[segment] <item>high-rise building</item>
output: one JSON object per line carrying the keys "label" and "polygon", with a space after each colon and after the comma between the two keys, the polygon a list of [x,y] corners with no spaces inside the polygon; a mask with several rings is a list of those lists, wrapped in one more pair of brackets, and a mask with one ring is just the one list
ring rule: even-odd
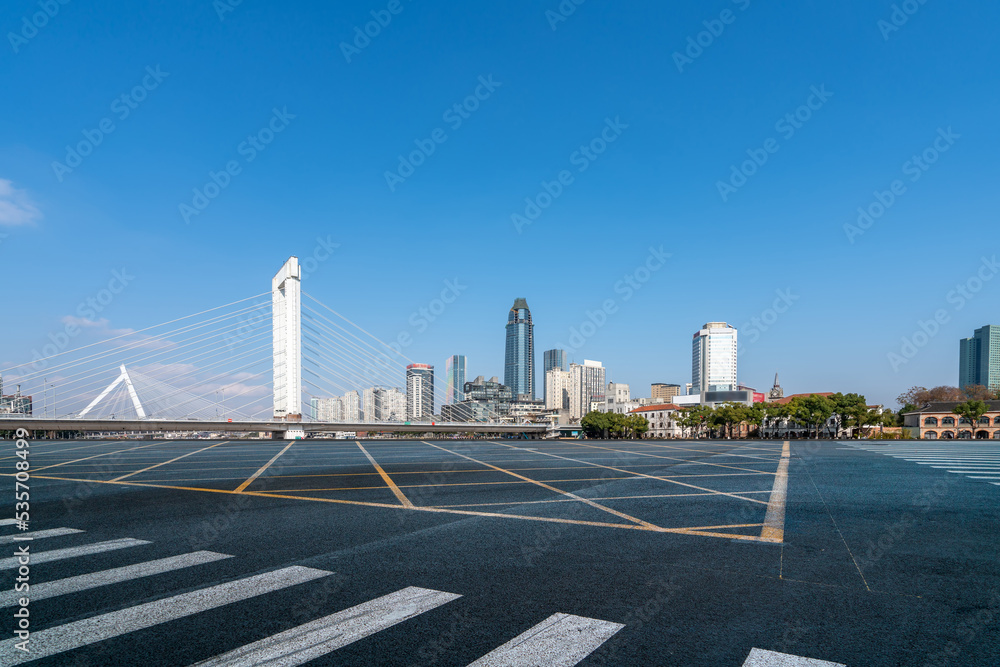
{"label": "high-rise building", "polygon": [[342,399],[339,397],[332,397],[328,398],[311,398],[310,405],[312,415],[317,421],[326,422],[347,421],[344,416]]}
{"label": "high-rise building", "polygon": [[381,390],[376,387],[370,387],[362,391],[361,422],[371,423],[378,421],[378,394]]}
{"label": "high-rise building", "polygon": [[377,412],[379,421],[388,422],[398,422],[406,420],[406,394],[401,390],[397,388],[385,388],[380,390],[376,397],[378,402]]}
{"label": "high-rise building", "polygon": [[722,322],[711,322],[704,325],[693,337],[692,364],[692,394],[701,394],[707,391],[731,391],[737,388],[737,358],[738,336],[736,328]]}
{"label": "high-rise building", "polygon": [[590,410],[593,403],[598,402],[603,404],[606,400],[606,370],[599,361],[584,360],[583,365],[575,364],[570,365],[571,386],[570,393],[570,416],[574,419],[580,419]]}
{"label": "high-rise building", "polygon": [[359,422],[361,414],[361,404],[359,392],[355,390],[345,393],[342,399],[343,411],[343,420],[349,422]]}
{"label": "high-rise building", "polygon": [[570,395],[572,383],[570,372],[559,368],[551,368],[545,374],[545,409],[570,410]]}
{"label": "high-rise building", "polygon": [[528,395],[533,399],[535,395],[534,380],[534,368],[533,325],[530,311],[525,298],[517,298],[509,312],[506,330],[504,384],[510,388],[515,396]]}
{"label": "high-rise building", "polygon": [[464,387],[466,380],[466,373],[467,359],[465,355],[454,355],[449,357],[446,363],[446,389],[445,404],[450,405],[464,400]]}
{"label": "high-rise building", "polygon": [[433,365],[415,363],[407,366],[406,371],[406,417],[407,421],[430,419],[434,414],[434,369]]}
{"label": "high-rise building", "polygon": [[[557,369],[563,371],[568,371],[567,358],[566,351],[561,349],[551,349],[543,352],[543,384],[549,370]],[[547,401],[547,383],[543,387],[543,400]]]}
{"label": "high-rise building", "polygon": [[960,340],[960,353],[959,386],[963,389],[969,385],[981,385],[993,391],[1000,391],[1000,325],[988,325],[975,330],[973,337]]}
{"label": "high-rise building", "polygon": [[681,389],[680,385],[676,384],[656,383],[651,384],[651,397],[654,399],[664,401],[668,404],[672,398],[680,395]]}

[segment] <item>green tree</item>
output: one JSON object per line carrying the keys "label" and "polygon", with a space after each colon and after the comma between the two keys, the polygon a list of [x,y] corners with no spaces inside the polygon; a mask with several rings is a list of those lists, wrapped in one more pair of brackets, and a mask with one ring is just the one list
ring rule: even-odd
{"label": "green tree", "polygon": [[708,422],[712,412],[708,407],[699,405],[690,408],[682,409],[677,419],[680,426],[687,431],[688,435],[696,438],[700,438],[703,430],[708,426]]}
{"label": "green tree", "polygon": [[610,421],[607,414],[597,411],[593,411],[586,414],[581,420],[581,425],[587,438],[592,438],[597,439],[605,437],[610,429]]}
{"label": "green tree", "polygon": [[837,431],[833,437],[839,437],[839,429],[861,428],[868,417],[869,410],[865,396],[854,393],[843,394],[839,392],[829,397],[829,401],[834,405],[833,417],[835,418]]}
{"label": "green tree", "polygon": [[631,438],[637,438],[641,439],[645,433],[649,430],[649,423],[646,418],[638,414],[625,415],[624,423],[627,432]]}
{"label": "green tree", "polygon": [[743,409],[744,405],[728,402],[717,407],[714,411],[713,416],[713,420],[715,424],[722,427],[726,438],[732,438],[734,426],[744,422],[745,416]]}
{"label": "green tree", "polygon": [[834,404],[828,398],[815,394],[804,397],[797,397],[790,402],[792,418],[801,423],[814,428],[815,438],[819,439],[822,425],[830,418],[834,411]]}
{"label": "green tree", "polygon": [[[984,401],[978,400],[972,400],[957,404],[953,409],[952,412],[969,421],[973,440],[979,419],[989,411],[989,407]],[[957,430],[961,434],[961,427]]]}
{"label": "green tree", "polygon": [[764,403],[753,403],[748,406],[744,406],[743,415],[743,420],[750,426],[756,426],[757,430],[758,438],[763,438],[763,425],[767,416],[767,405]]}
{"label": "green tree", "polygon": [[778,424],[791,416],[791,410],[789,404],[773,402],[764,404],[764,408],[766,416],[764,424],[770,423],[774,428],[774,435],[778,435]]}

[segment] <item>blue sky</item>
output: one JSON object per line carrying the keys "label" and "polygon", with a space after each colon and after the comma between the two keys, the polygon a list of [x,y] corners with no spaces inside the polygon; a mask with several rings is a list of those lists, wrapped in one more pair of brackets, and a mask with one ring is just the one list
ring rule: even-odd
{"label": "blue sky", "polygon": [[[615,310],[571,357],[600,360],[637,395],[647,395],[649,382],[690,382],[690,337],[705,321],[726,321],[741,328],[740,381],[764,389],[778,370],[787,391],[857,391],[886,404],[911,385],[957,384],[958,338],[1000,318],[1000,269],[981,262],[996,252],[1000,94],[996,70],[1000,6],[931,0],[895,17],[892,1],[619,3],[587,0],[562,17],[557,0],[501,3],[389,1],[288,4],[246,0],[233,7],[214,2],[62,4],[37,32],[24,27],[45,4],[16,0],[3,5],[0,67],[5,91],[0,123],[0,255],[8,288],[0,339],[0,367],[22,362],[122,268],[135,279],[100,313],[109,329],[137,329],[269,290],[270,278],[288,256],[311,257],[322,243],[340,245],[308,278],[305,289],[385,340],[412,333],[407,356],[442,367],[448,354],[467,354],[470,375],[502,375],[504,324],[514,297],[526,297],[534,315],[537,361],[610,299]],[[410,317],[438,296],[448,279],[468,287],[422,332]],[[615,285],[644,266],[652,248],[671,256],[630,297]],[[898,180],[893,202],[866,228],[846,229]],[[114,128],[70,172],[66,148],[95,137],[102,125]],[[386,178],[419,144],[435,150],[402,181]],[[546,188],[559,193],[529,226],[512,222]],[[213,174],[227,185],[196,214],[185,215]],[[753,174],[723,197],[718,184],[754,155]],[[392,17],[367,44],[349,49],[359,27]],[[280,128],[259,151],[242,142],[267,127]],[[924,169],[908,161],[927,150],[936,160]],[[785,313],[769,313],[781,291]],[[473,111],[445,113],[464,102]],[[967,298],[955,291],[972,279]],[[93,326],[78,341],[102,334]]]}

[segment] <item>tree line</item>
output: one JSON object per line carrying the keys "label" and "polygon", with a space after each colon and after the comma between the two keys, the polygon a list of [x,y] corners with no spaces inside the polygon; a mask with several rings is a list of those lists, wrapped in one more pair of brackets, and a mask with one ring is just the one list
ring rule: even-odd
{"label": "tree line", "polygon": [[[853,437],[869,437],[876,428],[898,425],[898,415],[889,410],[881,411],[869,407],[864,396],[856,393],[837,393],[830,396],[812,395],[795,397],[787,403],[724,403],[712,407],[700,405],[681,409],[673,416],[685,437],[700,438],[726,438],[739,437],[745,431],[751,437],[786,437],[792,432],[803,426],[808,437],[839,437],[845,430]],[[636,414],[625,415],[593,411],[582,417],[581,426],[587,438],[641,438],[649,429],[648,419]]]}

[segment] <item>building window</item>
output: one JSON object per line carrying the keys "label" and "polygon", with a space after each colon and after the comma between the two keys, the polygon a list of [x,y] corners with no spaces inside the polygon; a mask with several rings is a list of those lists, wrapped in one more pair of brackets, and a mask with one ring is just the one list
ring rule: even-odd
{"label": "building window", "polygon": [[971,431],[967,430],[961,430],[958,435],[959,440],[960,439],[972,439],[973,435]]}
{"label": "building window", "polygon": [[981,425],[988,425],[992,422],[988,416],[983,416],[979,418],[978,423]]}
{"label": "building window", "polygon": [[954,439],[955,435],[954,432],[949,430],[950,431],[944,431],[941,435],[942,439],[951,440],[949,439]]}
{"label": "building window", "polygon": [[930,440],[934,440],[938,439],[938,435],[935,431],[930,431],[924,434],[924,439]]}
{"label": "building window", "polygon": [[942,420],[942,425],[955,425],[955,419],[952,417],[944,417]]}
{"label": "building window", "polygon": [[938,419],[935,417],[928,417],[924,419],[924,426],[938,426]]}

